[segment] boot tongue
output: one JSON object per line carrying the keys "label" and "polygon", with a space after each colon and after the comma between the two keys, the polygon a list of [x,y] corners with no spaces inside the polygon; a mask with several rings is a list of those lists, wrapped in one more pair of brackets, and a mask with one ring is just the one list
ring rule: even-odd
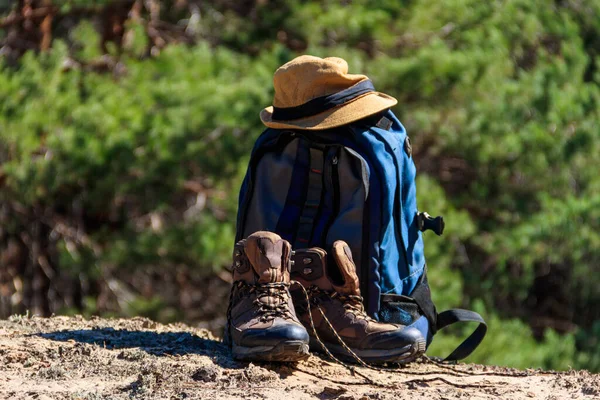
{"label": "boot tongue", "polygon": [[359,280],[356,271],[356,267],[352,258],[352,254],[350,248],[344,241],[339,240],[334,242],[332,248],[332,255],[344,279],[344,284],[341,286],[334,285],[335,290],[340,293],[346,295],[355,295],[360,296]]}
{"label": "boot tongue", "polygon": [[245,252],[255,272],[258,276],[258,283],[277,283],[282,282],[289,283],[290,275],[289,276],[291,245],[277,234],[269,232],[260,231],[251,235],[246,239],[245,246]]}

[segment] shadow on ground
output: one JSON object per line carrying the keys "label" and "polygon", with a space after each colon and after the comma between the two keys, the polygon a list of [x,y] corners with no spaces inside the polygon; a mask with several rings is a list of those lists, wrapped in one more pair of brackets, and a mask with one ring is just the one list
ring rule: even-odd
{"label": "shadow on ground", "polygon": [[[121,329],[115,329],[111,327],[92,329],[66,330],[35,334],[30,336],[38,336],[49,340],[65,342],[70,341],[97,345],[109,350],[137,348],[149,354],[157,356],[194,354],[208,356],[218,365],[223,368],[236,369],[248,368],[249,362],[234,361],[227,346],[220,341],[201,337],[188,332],[159,332]],[[281,378],[284,378],[292,372],[282,369],[278,363],[254,363],[278,372]]]}
{"label": "shadow on ground", "polygon": [[35,335],[51,340],[64,342],[72,340],[82,343],[95,344],[110,349],[140,348],[150,354],[159,356],[166,355],[174,355],[197,354],[213,356],[218,355],[228,355],[229,351],[225,345],[219,341],[199,337],[188,332],[158,332],[116,329],[108,327],[97,329],[67,330],[45,333],[40,333]]}

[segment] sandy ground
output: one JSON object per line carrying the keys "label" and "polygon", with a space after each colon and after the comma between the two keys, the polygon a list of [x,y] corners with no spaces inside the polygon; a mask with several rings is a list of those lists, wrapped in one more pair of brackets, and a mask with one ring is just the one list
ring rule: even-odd
{"label": "sandy ground", "polygon": [[206,330],[195,329],[182,324],[162,325],[143,318],[126,319],[74,318],[67,317],[41,318],[12,317],[0,323],[0,399],[84,399],[88,400],[105,399],[334,399],[342,400],[393,399],[600,399],[600,376],[583,371],[560,373],[529,370],[525,371],[468,364],[446,367],[436,365],[424,360],[390,372],[356,368],[355,372],[318,356],[312,356],[306,361],[296,364],[250,364],[232,361],[227,349]]}

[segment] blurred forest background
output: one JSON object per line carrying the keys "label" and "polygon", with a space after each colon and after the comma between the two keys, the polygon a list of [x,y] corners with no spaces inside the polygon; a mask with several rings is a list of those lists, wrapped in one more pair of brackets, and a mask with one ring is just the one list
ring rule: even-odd
{"label": "blurred forest background", "polygon": [[[600,2],[596,0],[356,0],[352,1],[254,0],[0,0],[0,318],[16,313],[147,316],[162,321],[184,321],[218,330],[223,326],[230,276],[227,269],[233,244],[237,194],[253,142],[263,129],[257,113],[272,100],[272,74],[279,65],[302,53],[346,58],[352,71],[369,74],[378,89],[400,100],[394,109],[411,136],[418,172],[419,207],[447,219],[445,236],[425,235],[430,279],[438,308],[471,307],[483,314],[491,325],[488,337],[469,361],[520,367],[600,369]],[[457,340],[457,330],[437,337],[429,354],[443,356]]]}

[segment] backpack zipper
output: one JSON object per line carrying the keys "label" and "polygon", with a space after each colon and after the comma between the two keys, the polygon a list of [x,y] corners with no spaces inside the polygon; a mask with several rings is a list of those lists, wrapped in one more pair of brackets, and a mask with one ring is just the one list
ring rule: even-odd
{"label": "backpack zipper", "polygon": [[329,148],[334,148],[336,153],[331,159],[330,164],[328,170],[328,176],[331,186],[333,194],[332,207],[331,214],[322,232],[320,240],[321,244],[326,242],[327,235],[333,223],[337,217],[339,213],[340,203],[340,188],[338,168],[339,159],[338,157],[340,146],[332,146]]}

